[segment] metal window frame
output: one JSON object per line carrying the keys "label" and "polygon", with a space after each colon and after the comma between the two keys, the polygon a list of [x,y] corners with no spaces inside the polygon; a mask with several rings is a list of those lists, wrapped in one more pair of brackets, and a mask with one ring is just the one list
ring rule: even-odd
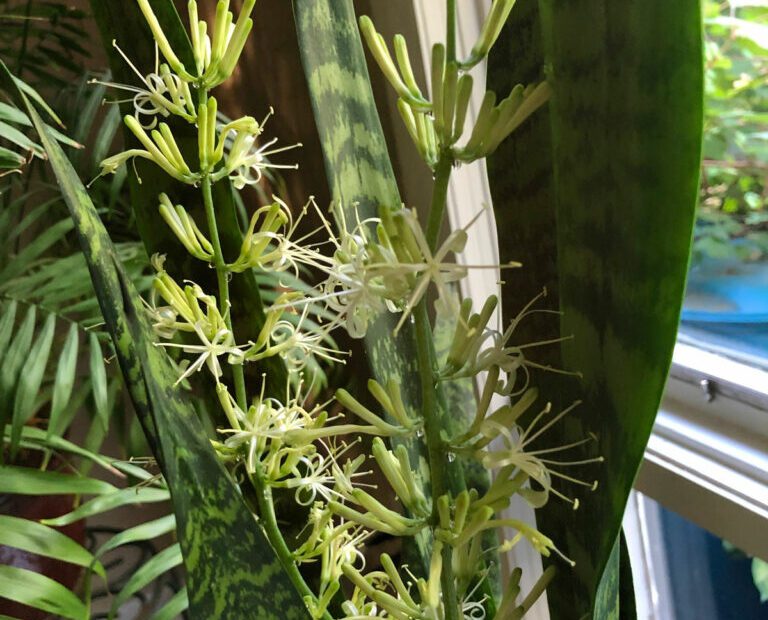
{"label": "metal window frame", "polygon": [[764,558],[768,557],[768,422],[768,372],[717,352],[680,342],[676,346],[673,364],[665,394],[636,484],[637,489],[680,515],[732,543],[747,553]]}

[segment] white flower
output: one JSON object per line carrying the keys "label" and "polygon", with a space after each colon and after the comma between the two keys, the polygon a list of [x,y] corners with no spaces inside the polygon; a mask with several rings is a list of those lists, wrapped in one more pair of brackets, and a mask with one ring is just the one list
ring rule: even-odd
{"label": "white flower", "polygon": [[203,365],[207,365],[217,382],[223,373],[218,357],[226,355],[229,364],[242,364],[244,353],[241,347],[236,346],[231,332],[226,329],[220,329],[212,338],[208,338],[200,323],[195,323],[194,331],[202,344],[156,343],[156,346],[179,348],[185,353],[198,354],[197,359],[186,368],[174,385],[177,385],[192,374],[202,369]]}
{"label": "white flower", "polygon": [[238,259],[227,267],[232,271],[238,273],[251,268],[257,268],[264,271],[277,272],[292,271],[295,276],[299,278],[300,264],[325,270],[332,261],[318,252],[314,245],[307,241],[323,227],[295,239],[296,232],[311,204],[319,211],[312,196],[304,206],[298,217],[294,218],[287,204],[277,196],[273,195],[273,204],[258,208],[251,218],[248,229],[245,234]]}
{"label": "white flower", "polygon": [[[112,82],[104,82],[92,79],[89,83],[95,83],[133,94],[134,117],[144,129],[152,129],[157,125],[157,115],[165,117],[176,115],[193,124],[197,118],[196,107],[188,83],[172,72],[166,64],[159,65],[156,55],[155,70],[146,76],[142,75],[113,39],[112,44],[143,84],[144,88]],[[147,122],[142,121],[144,117],[148,118]]]}
{"label": "white flower", "polygon": [[[336,324],[342,324],[353,339],[365,336],[369,323],[386,310],[394,311],[398,308],[389,300],[393,297],[399,298],[407,287],[407,283],[402,279],[395,291],[391,270],[387,272],[382,268],[386,263],[397,264],[397,258],[391,249],[374,241],[370,229],[379,224],[380,219],[372,218],[361,221],[355,210],[356,224],[350,228],[342,209],[338,211],[339,233],[335,234],[326,218],[318,209],[318,213],[329,236],[329,240],[335,248],[330,264],[325,270],[329,276],[321,286],[321,294],[315,299],[326,301],[328,308],[337,315]],[[373,263],[379,264],[379,272],[371,269]]]}
{"label": "white flower", "polygon": [[278,486],[297,489],[295,496],[298,504],[305,506],[314,504],[318,494],[327,502],[334,498],[342,499],[350,493],[356,483],[355,479],[359,477],[369,475],[371,471],[357,472],[364,460],[364,456],[353,460],[347,460],[343,466],[339,464],[339,459],[355,445],[358,441],[348,444],[343,442],[339,445],[335,443],[328,445],[320,442],[324,452],[317,451],[300,459],[300,464],[294,469],[294,476],[284,481],[274,483]]}
{"label": "white flower", "polygon": [[271,107],[270,112],[258,127],[258,131],[254,131],[250,128],[240,129],[235,127],[235,136],[227,153],[224,158],[225,163],[223,168],[212,175],[212,180],[216,181],[228,175],[237,189],[241,189],[247,185],[255,185],[261,181],[264,169],[297,169],[299,164],[275,164],[269,161],[270,156],[302,146],[302,143],[276,148],[270,148],[279,140],[275,137],[261,145],[257,144],[257,139],[262,132],[264,125],[272,113]]}
{"label": "white flower", "polygon": [[308,315],[310,308],[309,300],[301,300],[304,306],[301,314],[295,322],[282,318],[286,309],[292,308],[293,294],[286,294],[278,298],[278,303],[267,312],[267,319],[256,342],[246,353],[246,360],[256,361],[279,354],[291,371],[302,371],[312,358],[322,359],[335,363],[346,363],[341,357],[344,353],[323,343],[332,342],[328,334],[329,326],[324,329],[310,321]]}
{"label": "white flower", "polygon": [[[506,265],[461,265],[448,261],[449,255],[461,252],[466,244],[467,230],[476,220],[479,214],[463,228],[452,233],[436,251],[432,252],[414,210],[401,209],[382,220],[374,218],[358,222],[352,229],[348,227],[342,212],[339,216],[339,234],[334,235],[325,221],[332,243],[336,246],[331,267],[327,269],[328,277],[317,300],[325,300],[329,308],[338,315],[337,323],[344,325],[352,337],[363,337],[369,323],[386,310],[392,312],[403,311],[394,333],[400,329],[433,283],[437,289],[439,303],[450,308],[454,297],[449,289],[450,284],[465,277],[469,269],[503,268],[520,266],[513,263]],[[376,240],[369,230],[376,225]]]}
{"label": "white flower", "polygon": [[[501,470],[488,494],[496,498],[492,491],[502,487],[512,479],[520,483],[510,487],[514,492],[519,494],[536,509],[546,503],[550,493],[572,504],[575,510],[579,505],[578,499],[568,497],[553,487],[552,478],[559,478],[594,491],[597,487],[597,481],[587,482],[561,472],[555,468],[577,466],[603,462],[603,457],[597,457],[566,461],[549,459],[550,455],[573,449],[595,440],[594,436],[560,446],[532,450],[531,444],[579,405],[579,400],[543,424],[538,423],[552,410],[549,402],[524,429],[515,422],[536,399],[536,390],[528,390],[514,406],[503,406],[479,425],[479,438],[468,443],[469,450],[474,452],[476,458],[488,468]],[[488,450],[483,449],[498,437],[502,442],[504,447]],[[542,489],[536,490],[522,486],[527,479],[534,480]]]}

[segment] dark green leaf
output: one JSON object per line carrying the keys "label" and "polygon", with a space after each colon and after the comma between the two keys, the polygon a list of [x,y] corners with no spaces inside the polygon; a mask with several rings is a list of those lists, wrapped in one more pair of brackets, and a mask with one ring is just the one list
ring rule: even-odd
{"label": "dark green leaf", "polygon": [[[219,461],[199,420],[186,395],[176,387],[176,373],[165,353],[153,344],[155,337],[135,288],[126,276],[107,233],[87,193],[58,144],[51,138],[32,105],[26,105],[46,151],[79,235],[81,244],[126,383],[151,445],[172,493],[189,590],[193,595],[189,605],[192,616],[203,618],[219,617],[225,612],[232,617],[279,618],[289,620],[308,617],[307,608],[284,572],[264,534],[244,502],[241,494]],[[0,64],[8,82],[7,68]]]}
{"label": "dark green leaf", "polygon": [[634,585],[633,573],[625,534],[623,528],[620,535],[619,570],[619,598],[620,602],[619,617],[622,620],[633,620],[637,619],[637,610]]}
{"label": "dark green leaf", "polygon": [[499,228],[502,261],[518,259],[525,263],[519,280],[510,276],[504,302],[508,317],[546,285],[563,312],[561,326],[532,321],[518,333],[523,343],[555,337],[574,336],[542,361],[584,373],[583,383],[544,373],[534,377],[546,398],[563,405],[578,397],[585,402],[569,420],[548,432],[549,445],[563,445],[596,432],[598,445],[585,448],[584,457],[603,454],[606,465],[599,470],[581,469],[580,478],[600,478],[599,491],[584,496],[577,487],[562,486],[567,495],[580,495],[581,509],[553,501],[537,514],[537,524],[578,563],[572,572],[562,571],[547,592],[553,618],[572,618],[596,612],[599,619],[618,614],[618,601],[595,610],[598,586],[619,530],[625,503],[651,430],[671,358],[686,275],[698,180],[702,110],[701,25],[697,0],[670,3],[662,0],[618,3],[605,0],[521,0],[491,56],[488,85],[504,96],[513,82],[536,79],[545,67],[553,92],[547,115],[538,113],[503,145],[490,163],[489,174]]}

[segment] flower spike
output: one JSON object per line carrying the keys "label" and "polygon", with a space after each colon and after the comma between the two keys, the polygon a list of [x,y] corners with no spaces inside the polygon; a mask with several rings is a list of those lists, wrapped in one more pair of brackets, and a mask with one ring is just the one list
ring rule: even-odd
{"label": "flower spike", "polygon": [[515,4],[516,0],[494,0],[491,8],[482,27],[480,35],[468,58],[461,63],[463,69],[470,69],[485,58],[496,41],[509,15]]}

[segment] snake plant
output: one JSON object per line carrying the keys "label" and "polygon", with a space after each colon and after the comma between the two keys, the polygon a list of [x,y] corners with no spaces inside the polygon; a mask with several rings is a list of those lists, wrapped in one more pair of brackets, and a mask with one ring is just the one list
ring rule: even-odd
{"label": "snake plant", "polygon": [[[31,119],[63,192],[124,379],[161,476],[126,491],[84,476],[44,477],[35,484],[95,496],[49,527],[129,501],[160,501],[170,496],[174,515],[144,527],[136,537],[175,530],[177,542],[153,558],[116,599],[113,609],[161,572],[184,563],[187,587],[154,617],[165,618],[186,608],[192,618],[389,618],[442,620],[523,618],[546,590],[553,617],[629,617],[632,612],[618,538],[621,515],[653,419],[669,363],[683,289],[695,198],[700,132],[700,65],[696,3],[639,3],[494,0],[468,56],[457,54],[456,1],[447,0],[446,39],[432,48],[427,83],[419,83],[406,39],[396,36],[391,47],[368,16],[356,17],[351,0],[293,0],[299,44],[332,196],[331,204],[288,205],[280,196],[247,207],[244,225],[239,223],[235,193],[265,183],[266,174],[280,168],[291,178],[293,149],[270,134],[272,112],[228,119],[214,90],[234,74],[252,28],[255,0],[245,0],[235,13],[221,0],[208,23],[195,0],[186,3],[186,28],[170,0],[92,3],[103,34],[112,41],[114,82],[103,83],[123,95],[125,148],[101,162],[102,177],[129,170],[133,211],[155,271],[151,292],[140,297],[82,184],[33,103],[4,68],[4,89]],[[473,233],[472,223],[440,238],[450,178],[455,167],[489,157],[502,265],[465,265],[455,260]],[[425,218],[401,202],[372,93],[363,44],[397,97],[400,117],[434,183]],[[487,270],[504,272],[501,302],[507,315],[501,331],[488,327],[501,304],[495,295],[478,307],[456,296],[456,283]],[[88,616],[89,601],[33,578],[23,601],[74,619]],[[548,561],[532,589],[521,592],[521,567],[498,571],[508,551],[525,540]],[[476,85],[470,70],[489,58],[489,86],[475,120],[467,114]],[[330,369],[345,363],[366,379],[367,393],[332,384]],[[504,512],[515,496],[537,509],[538,526]],[[341,337],[364,340],[371,369],[337,344]],[[406,553],[372,553],[373,539],[392,538]],[[102,566],[79,549],[75,556],[98,579]],[[125,465],[83,453],[111,470]]]}

